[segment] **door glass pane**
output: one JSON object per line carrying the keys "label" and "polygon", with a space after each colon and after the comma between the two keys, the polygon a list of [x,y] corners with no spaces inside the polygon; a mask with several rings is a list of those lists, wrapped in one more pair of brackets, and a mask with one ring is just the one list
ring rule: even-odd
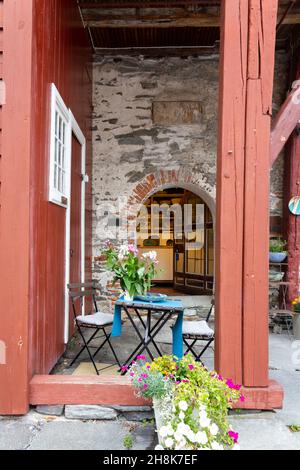
{"label": "door glass pane", "polygon": [[175,271],[178,272],[183,273],[184,271],[184,253],[175,253]]}
{"label": "door glass pane", "polygon": [[213,276],[214,274],[214,233],[212,227],[211,229],[207,229],[207,274]]}

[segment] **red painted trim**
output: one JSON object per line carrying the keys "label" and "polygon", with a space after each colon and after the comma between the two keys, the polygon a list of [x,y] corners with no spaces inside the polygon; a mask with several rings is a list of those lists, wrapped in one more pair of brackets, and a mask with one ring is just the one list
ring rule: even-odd
{"label": "red painted trim", "polygon": [[6,99],[3,108],[3,133],[1,168],[1,186],[0,277],[1,319],[0,340],[6,344],[6,364],[0,366],[0,414],[22,414],[28,411],[28,361],[29,271],[30,229],[30,166],[31,144],[30,140],[31,122],[31,78],[32,56],[32,0],[22,1],[4,1],[4,32],[3,77],[6,87]]}
{"label": "red painted trim", "polygon": [[296,126],[300,119],[300,87],[298,84],[290,93],[281,107],[275,118],[274,123],[272,127],[270,147],[270,166],[272,166],[280,154]]}
{"label": "red painted trim", "polygon": [[237,403],[233,408],[244,409],[269,410],[277,409],[281,409],[283,405],[284,391],[280,384],[272,380],[267,387],[243,387],[242,392],[245,397],[245,401]]}
{"label": "red painted trim", "polygon": [[30,405],[45,404],[85,404],[120,405],[144,405],[150,403],[136,396],[128,378],[112,376],[111,377],[89,376],[44,375],[35,375],[30,383]]}

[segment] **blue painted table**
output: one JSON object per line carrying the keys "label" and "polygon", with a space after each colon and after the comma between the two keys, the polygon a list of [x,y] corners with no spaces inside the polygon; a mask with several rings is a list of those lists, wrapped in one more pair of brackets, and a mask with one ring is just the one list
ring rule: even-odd
{"label": "blue painted table", "polygon": [[[115,303],[114,318],[112,332],[112,337],[121,336],[122,332],[122,322],[121,315],[123,310],[131,323],[139,338],[140,342],[124,363],[123,366],[130,366],[137,356],[147,351],[152,361],[154,357],[149,347],[151,342],[160,357],[162,354],[154,339],[155,337],[170,318],[175,315],[178,316],[172,330],[173,337],[172,350],[173,354],[177,359],[181,359],[183,355],[183,341],[182,334],[183,312],[183,306],[181,300],[173,300],[168,298],[165,300],[157,302],[149,302],[137,300],[126,301],[122,295]],[[133,313],[137,317],[142,327],[143,335],[133,319]],[[142,316],[141,311],[146,311],[147,315],[146,322]],[[154,318],[153,313],[157,314]]]}

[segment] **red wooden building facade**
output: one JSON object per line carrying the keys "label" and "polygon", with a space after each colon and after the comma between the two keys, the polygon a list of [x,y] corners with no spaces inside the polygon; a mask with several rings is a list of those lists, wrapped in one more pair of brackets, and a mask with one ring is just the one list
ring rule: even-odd
{"label": "red wooden building facade", "polygon": [[[91,182],[92,146],[91,137],[92,49],[75,0],[5,0],[0,3],[1,76],[2,80],[0,190],[1,206],[0,224],[1,314],[0,338],[4,359],[0,365],[0,414],[25,414],[30,404],[84,403],[131,404],[138,402],[124,378],[79,377],[47,375],[64,350],[65,266],[66,224],[70,222],[72,239],[84,221],[85,239],[84,254],[86,279],[91,277]],[[219,372],[244,385],[248,408],[276,408],[282,405],[283,392],[279,384],[268,380],[268,278],[270,133],[275,42],[278,0],[226,0],[221,3],[221,28],[221,44],[218,153],[217,163],[216,272],[216,367]],[[85,206],[84,215],[79,210],[80,187],[72,194],[74,211],[68,217],[66,208],[49,202],[48,190],[51,84],[55,85],[76,122],[72,132],[72,182],[81,177],[79,161],[83,145],[78,133],[79,127],[83,136],[86,156]],[[292,117],[286,140],[300,118],[298,108]],[[273,130],[272,146],[281,141],[284,130]],[[291,152],[299,154],[299,144],[294,143]],[[79,269],[75,260],[70,273]],[[278,148],[272,152],[274,160],[279,152]],[[292,113],[288,102],[285,107]]]}

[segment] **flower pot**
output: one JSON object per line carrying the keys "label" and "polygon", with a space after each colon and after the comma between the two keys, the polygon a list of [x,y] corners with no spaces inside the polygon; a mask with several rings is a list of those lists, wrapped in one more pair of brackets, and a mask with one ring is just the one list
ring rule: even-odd
{"label": "flower pot", "polygon": [[160,428],[165,425],[168,424],[168,415],[171,416],[172,414],[172,404],[163,399],[161,399],[153,398],[152,400],[153,404],[154,414],[158,439],[158,441],[160,445],[162,444],[162,440],[159,433]]}
{"label": "flower pot", "polygon": [[293,319],[293,330],[294,336],[296,340],[300,340],[300,313],[298,312],[294,312]]}
{"label": "flower pot", "polygon": [[269,261],[275,263],[279,263],[283,262],[286,258],[287,256],[287,252],[283,251],[285,252],[269,252]]}
{"label": "flower pot", "polygon": [[128,291],[125,291],[124,294],[124,300],[127,301],[132,301],[134,300],[134,296],[131,296]]}

